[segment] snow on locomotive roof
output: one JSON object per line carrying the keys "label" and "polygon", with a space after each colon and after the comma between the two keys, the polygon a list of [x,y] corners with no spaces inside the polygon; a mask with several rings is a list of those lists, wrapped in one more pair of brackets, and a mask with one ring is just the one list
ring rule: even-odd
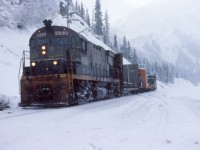
{"label": "snow on locomotive roof", "polygon": [[131,64],[127,59],[123,58],[123,63],[124,65]]}
{"label": "snow on locomotive roof", "polygon": [[[109,50],[115,53],[110,47],[105,44],[100,40],[96,38],[93,34],[86,32],[81,32],[83,33],[79,33],[89,41],[93,43],[95,43],[95,45],[102,47],[106,50]],[[131,64],[127,59],[123,58],[123,64]]]}
{"label": "snow on locomotive roof", "polygon": [[[100,40],[96,37],[95,36],[91,31],[91,30],[87,24],[82,20],[82,18],[76,15],[73,15],[73,20],[79,20],[85,23],[81,23],[78,21],[74,21],[72,24],[71,23],[69,28],[73,30],[78,33],[86,39],[94,44],[103,48],[106,50],[110,50],[110,51],[114,52],[110,47],[105,44]],[[56,21],[55,19],[53,22],[53,24],[59,25],[58,24],[55,23],[59,23],[60,26],[61,25],[66,26],[66,20],[58,16]],[[123,58],[123,64],[131,64],[127,59]]]}

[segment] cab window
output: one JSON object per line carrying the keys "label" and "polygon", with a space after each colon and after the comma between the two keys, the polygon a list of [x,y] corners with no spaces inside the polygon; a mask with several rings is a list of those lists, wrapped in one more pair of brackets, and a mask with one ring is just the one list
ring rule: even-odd
{"label": "cab window", "polygon": [[83,44],[81,46],[82,52],[86,54],[87,52],[88,54],[87,47],[87,42],[83,40],[81,40],[81,44]]}

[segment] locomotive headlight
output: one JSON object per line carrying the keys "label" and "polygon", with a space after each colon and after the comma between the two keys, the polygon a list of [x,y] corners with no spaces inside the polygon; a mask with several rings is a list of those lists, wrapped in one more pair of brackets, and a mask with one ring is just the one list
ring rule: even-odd
{"label": "locomotive headlight", "polygon": [[56,65],[59,63],[57,61],[53,61],[53,64]]}
{"label": "locomotive headlight", "polygon": [[42,46],[42,50],[46,50],[46,46]]}
{"label": "locomotive headlight", "polygon": [[37,63],[33,62],[31,64],[33,67],[37,65],[35,64]]}
{"label": "locomotive headlight", "polygon": [[43,49],[42,54],[45,55],[46,53],[45,49],[44,51]]}

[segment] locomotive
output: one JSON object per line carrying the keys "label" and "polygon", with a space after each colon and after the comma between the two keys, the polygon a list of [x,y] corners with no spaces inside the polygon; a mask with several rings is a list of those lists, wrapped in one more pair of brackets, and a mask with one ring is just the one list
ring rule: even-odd
{"label": "locomotive", "polygon": [[[156,76],[154,75],[148,77],[146,74],[146,70],[138,68],[138,64],[123,65],[123,57],[121,53],[115,53],[110,50],[106,50],[102,47],[90,41],[85,37],[69,28],[62,26],[52,26],[52,20],[44,20],[43,22],[45,26],[34,32],[29,41],[30,51],[24,51],[22,59],[22,75],[20,81],[20,87],[21,101],[18,105],[24,107],[33,105],[64,106],[81,104],[96,100],[118,97],[124,94],[135,93],[146,91],[155,90],[156,88]],[[29,52],[29,57],[25,54]],[[28,59],[28,65],[26,64]]]}

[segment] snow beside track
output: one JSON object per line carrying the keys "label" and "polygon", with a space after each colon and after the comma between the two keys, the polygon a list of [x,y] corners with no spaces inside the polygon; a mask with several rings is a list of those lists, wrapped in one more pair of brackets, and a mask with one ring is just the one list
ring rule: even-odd
{"label": "snow beside track", "polygon": [[7,110],[0,112],[0,149],[5,150],[28,150],[41,150],[45,149],[52,150],[109,150],[185,150],[200,150],[200,132],[199,128],[200,124],[200,87],[196,87],[182,79],[175,80],[175,85],[164,85],[160,83],[157,91],[123,97],[105,101],[101,101],[73,107],[56,109],[22,109],[18,108]]}

